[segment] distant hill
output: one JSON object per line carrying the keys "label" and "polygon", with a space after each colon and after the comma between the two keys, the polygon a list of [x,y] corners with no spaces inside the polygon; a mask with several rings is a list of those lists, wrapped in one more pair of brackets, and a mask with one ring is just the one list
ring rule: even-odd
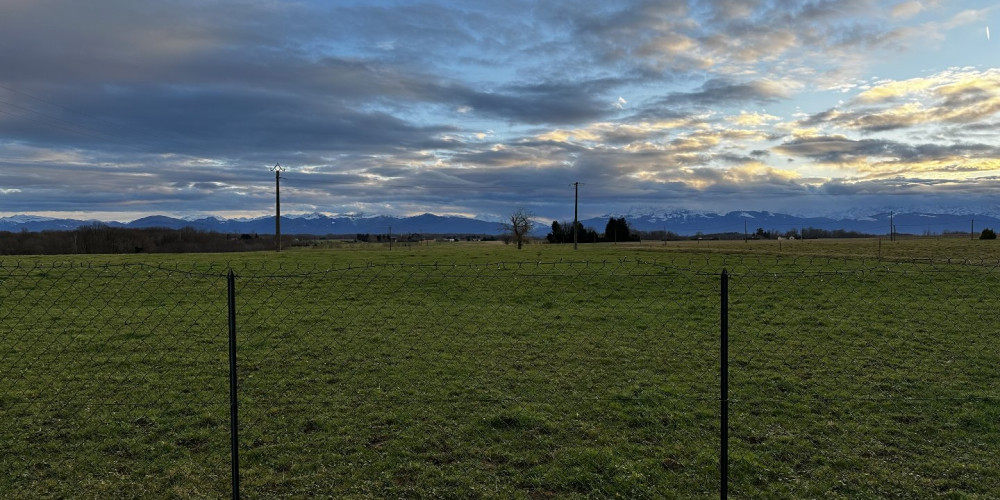
{"label": "distant hill", "polygon": [[[897,233],[921,235],[926,234],[941,234],[947,232],[969,232],[972,220],[976,234],[985,227],[1000,228],[1000,219],[991,216],[960,214],[898,213],[890,216],[889,212],[873,214],[867,217],[838,219],[822,217],[800,217],[779,213],[752,211],[735,211],[724,214],[681,210],[656,214],[624,214],[631,227],[641,231],[670,231],[682,235],[729,233],[755,232],[757,228],[772,231],[784,232],[795,229],[809,228],[852,231],[875,235],[890,234],[890,217]],[[611,215],[581,221],[585,227],[592,227],[601,233]]]}
{"label": "distant hill", "polygon": [[[414,233],[437,234],[497,234],[501,232],[499,223],[454,216],[440,216],[429,214],[407,217],[378,216],[370,217],[330,216],[320,214],[282,216],[281,223],[282,234],[351,235],[360,233],[383,234],[390,232],[394,234]],[[139,228],[156,227],[174,229],[189,227],[200,230],[237,234],[274,234],[275,226],[274,216],[249,219],[227,219],[212,217],[193,219],[184,219],[165,216],[149,216],[125,223],[117,222],[103,223],[112,227]],[[0,219],[0,231],[20,231],[71,230],[82,226],[102,223],[92,220],[59,219],[20,215]]]}
{"label": "distant hill", "polygon": [[[889,234],[890,213],[878,213],[863,217],[837,219],[821,217],[801,217],[785,214],[755,211],[736,211],[723,214],[682,210],[668,212],[613,214],[581,220],[584,226],[602,233],[609,217],[625,216],[632,228],[642,231],[669,231],[682,235],[729,233],[755,232],[757,228],[779,232],[807,228],[853,231],[870,234]],[[440,216],[427,213],[410,217],[376,216],[369,217],[333,216],[322,214],[291,215],[282,217],[282,233],[322,235],[386,234],[390,231],[394,234],[416,233],[431,234],[474,234],[493,235],[501,233],[500,223],[456,216]],[[226,219],[215,217],[184,219],[165,216],[149,216],[126,223],[50,218],[29,215],[0,218],[0,231],[19,231],[72,230],[84,225],[103,224],[113,227],[142,228],[159,227],[177,229],[188,227],[200,230],[237,234],[274,234],[274,218]],[[947,232],[969,232],[972,220],[976,234],[987,226],[1000,231],[1000,219],[984,215],[925,213],[898,213],[891,216],[898,234],[941,234]],[[534,235],[545,236],[552,221],[539,220]]]}

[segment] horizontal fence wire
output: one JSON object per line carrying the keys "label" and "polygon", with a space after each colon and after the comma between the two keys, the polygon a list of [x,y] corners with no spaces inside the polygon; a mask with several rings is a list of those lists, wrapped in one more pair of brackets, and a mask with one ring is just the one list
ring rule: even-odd
{"label": "horizontal fence wire", "polygon": [[789,265],[747,267],[730,277],[731,491],[737,497],[921,498],[942,495],[990,498],[1000,487],[1000,473],[991,465],[1000,449],[1000,429],[995,418],[1000,407],[995,291],[1000,283],[997,266],[918,261],[891,263],[816,260]]}
{"label": "horizontal fence wire", "polygon": [[62,497],[152,497],[219,498],[230,494],[226,276],[231,269],[236,277],[242,489],[246,497],[535,497],[716,498],[719,490],[720,378],[719,273],[726,268],[729,277],[729,490],[735,498],[988,496],[1000,487],[992,459],[1000,450],[995,301],[1000,271],[997,261],[899,260],[708,254],[655,255],[597,261],[387,264],[251,263],[124,264],[0,262],[0,456],[0,496],[7,498]]}
{"label": "horizontal fence wire", "polygon": [[[712,306],[691,299],[715,294],[710,276],[680,274],[655,265],[632,262],[565,262],[474,265],[412,265],[368,266],[308,273],[237,272],[240,289],[241,366],[246,490],[263,497],[285,491],[300,495],[315,487],[334,496],[388,498],[424,495],[505,497],[567,495],[652,497],[678,483],[691,491],[712,491],[716,486],[717,384],[717,318]],[[686,318],[673,324],[667,318]]]}
{"label": "horizontal fence wire", "polygon": [[5,265],[0,266],[0,422],[0,498],[68,497],[158,497],[162,495],[224,497],[227,484],[214,479],[227,477],[228,461],[214,450],[225,449],[227,433],[225,302],[210,299],[225,294],[225,281],[218,275],[201,273],[196,269],[169,269],[140,265]]}

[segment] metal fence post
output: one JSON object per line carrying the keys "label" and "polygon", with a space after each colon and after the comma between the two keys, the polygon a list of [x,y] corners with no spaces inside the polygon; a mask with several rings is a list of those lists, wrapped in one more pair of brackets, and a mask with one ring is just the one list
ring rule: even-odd
{"label": "metal fence post", "polygon": [[729,403],[728,378],[728,289],[729,275],[724,268],[721,274],[721,298],[720,309],[721,313],[720,366],[720,400],[721,404],[720,421],[720,494],[722,500],[726,500],[728,496],[728,417]]}
{"label": "metal fence post", "polygon": [[231,455],[232,499],[238,500],[240,496],[239,491],[239,459],[238,450],[239,446],[238,431],[238,408],[237,385],[236,342],[236,312],[235,289],[235,274],[231,268],[228,274],[227,284],[228,288],[228,313],[229,335],[229,366],[230,388],[230,414],[231,436]]}

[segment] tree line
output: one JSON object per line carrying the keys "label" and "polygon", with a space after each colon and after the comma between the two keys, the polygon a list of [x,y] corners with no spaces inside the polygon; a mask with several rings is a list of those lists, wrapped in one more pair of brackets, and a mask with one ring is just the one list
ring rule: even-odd
{"label": "tree line", "polygon": [[[108,254],[141,253],[225,252],[269,250],[275,247],[274,237],[269,235],[262,237],[255,234],[230,234],[199,230],[188,227],[180,229],[158,228],[117,228],[99,224],[92,224],[72,230],[50,230],[38,232],[0,232],[0,255]],[[282,246],[292,246],[297,239],[293,236],[282,236]]]}
{"label": "tree line", "polygon": [[[141,253],[229,252],[270,250],[275,248],[274,236],[270,235],[220,233],[187,227],[180,229],[158,228],[118,228],[96,223],[72,230],[31,232],[25,231],[18,232],[0,231],[0,255],[110,254]],[[691,239],[670,231],[638,231],[631,227],[625,217],[610,217],[602,233],[579,223],[553,221],[546,239],[549,243],[574,243],[574,226],[578,243],[623,242],[647,240],[676,240]],[[759,228],[750,236],[758,239],[789,238],[854,238],[872,236],[861,232],[842,230],[829,230],[809,227],[798,230],[778,231]],[[530,219],[525,211],[504,227],[520,246],[531,230]],[[282,235],[282,247],[305,245],[322,237],[311,235]],[[731,232],[709,235],[698,234],[694,238],[723,239],[741,239],[747,236],[741,233]],[[356,241],[383,242],[389,241],[390,235],[356,234]],[[393,241],[413,241],[427,236],[415,234],[391,235]],[[981,234],[980,239],[988,239],[997,237],[991,228]],[[496,238],[482,235],[483,240]]]}
{"label": "tree line", "polygon": [[551,228],[545,239],[550,243],[572,243],[574,239],[573,229],[575,224],[578,243],[623,242],[649,240],[672,241],[690,239],[709,239],[732,240],[751,238],[752,239],[779,239],[861,238],[874,236],[858,231],[839,229],[827,229],[808,227],[783,231],[758,228],[752,233],[748,234],[733,232],[706,234],[698,233],[692,237],[684,237],[672,231],[661,230],[653,231],[639,231],[631,228],[625,217],[611,217],[606,224],[604,233],[599,233],[593,228],[585,228],[578,220],[574,223],[553,221]]}
{"label": "tree line", "polygon": [[604,233],[598,234],[594,228],[585,228],[578,220],[572,223],[552,221],[551,230],[546,237],[548,243],[574,243],[574,226],[576,231],[576,242],[581,243],[617,242],[641,241],[643,233],[632,229],[624,217],[611,217],[605,227]]}

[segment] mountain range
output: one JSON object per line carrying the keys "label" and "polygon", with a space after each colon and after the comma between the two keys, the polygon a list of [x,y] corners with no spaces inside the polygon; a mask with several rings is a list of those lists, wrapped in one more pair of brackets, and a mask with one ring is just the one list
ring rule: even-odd
{"label": "mountain range", "polygon": [[[894,214],[887,212],[852,218],[802,217],[778,213],[755,211],[734,211],[723,214],[685,210],[674,210],[644,213],[614,214],[580,220],[584,226],[602,233],[609,217],[625,217],[631,228],[642,231],[668,231],[681,235],[754,232],[759,228],[766,231],[783,233],[791,230],[807,228],[853,231],[869,234],[889,234],[891,220],[897,233],[912,234],[941,234],[947,232],[978,232],[985,228],[1000,229],[1000,219],[990,215],[906,212]],[[381,216],[336,216],[315,213],[282,216],[281,229],[283,234],[352,235],[360,233],[379,234],[393,233],[452,234],[470,234],[493,235],[503,233],[500,222],[457,216],[441,216],[427,213],[409,217]],[[164,216],[150,216],[127,222],[109,222],[41,217],[29,214],[0,218],[0,231],[26,231],[71,230],[87,225],[102,224],[112,227],[135,228],[159,227],[177,229],[188,227],[199,230],[245,234],[274,234],[274,216],[245,219],[228,219],[209,217],[184,219]],[[550,231],[551,221],[538,220],[532,235],[543,236]]]}

